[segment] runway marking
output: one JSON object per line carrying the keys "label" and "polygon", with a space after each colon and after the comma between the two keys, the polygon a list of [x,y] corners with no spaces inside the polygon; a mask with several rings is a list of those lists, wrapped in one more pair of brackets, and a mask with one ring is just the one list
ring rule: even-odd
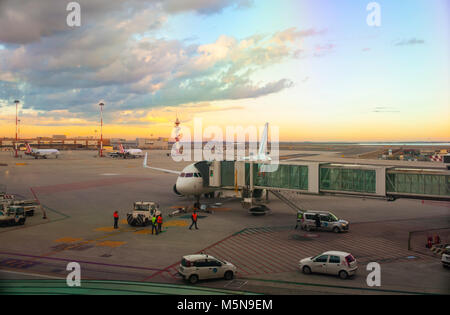
{"label": "runway marking", "polygon": [[95,231],[106,232],[111,232],[116,231],[119,229],[114,229],[114,227],[107,226],[109,227],[100,227],[95,229]]}
{"label": "runway marking", "polygon": [[0,266],[3,267],[7,267],[19,269],[27,269],[39,264],[41,263],[37,262],[18,259],[14,259],[8,258],[10,259],[7,259],[0,261]]}
{"label": "runway marking", "polygon": [[126,244],[126,242],[116,241],[102,241],[104,242],[97,243],[96,246],[100,246],[107,247],[116,248],[121,246],[125,244]]}
{"label": "runway marking", "polygon": [[189,225],[189,221],[185,220],[172,220],[170,221],[169,221],[164,224],[166,228],[167,227],[185,227]]}
{"label": "runway marking", "polygon": [[81,238],[74,238],[68,237],[64,237],[59,239],[54,240],[54,242],[68,243],[80,241],[84,240]]}
{"label": "runway marking", "polygon": [[134,232],[134,234],[145,235],[152,234],[152,231],[149,229],[145,229],[141,230]]}

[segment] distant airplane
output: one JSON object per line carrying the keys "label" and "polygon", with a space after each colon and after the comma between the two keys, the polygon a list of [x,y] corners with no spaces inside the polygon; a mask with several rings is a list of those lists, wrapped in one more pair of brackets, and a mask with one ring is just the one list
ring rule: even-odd
{"label": "distant airplane", "polygon": [[[147,165],[147,152],[143,163],[143,167],[171,174],[177,174],[178,177],[174,186],[173,189],[176,194],[182,196],[195,196],[198,204],[201,195],[207,195],[215,191],[216,189],[204,185],[203,177],[198,167],[206,161],[191,164],[184,168],[181,172],[179,171],[166,169],[151,167]],[[241,160],[247,160],[261,162],[271,161],[271,158],[266,153],[268,137],[268,123],[266,123],[261,139],[258,155],[244,158]]]}
{"label": "distant airplane", "polygon": [[57,149],[32,149],[28,143],[26,143],[26,147],[27,149],[25,153],[27,155],[33,156],[35,159],[42,158],[47,159],[48,156],[55,156],[56,159],[60,153]]}
{"label": "distant airplane", "polygon": [[119,151],[118,151],[108,154],[112,157],[118,158],[120,157],[125,159],[130,158],[135,158],[142,157],[143,153],[141,149],[127,149],[125,150],[122,145],[123,144],[119,144]]}

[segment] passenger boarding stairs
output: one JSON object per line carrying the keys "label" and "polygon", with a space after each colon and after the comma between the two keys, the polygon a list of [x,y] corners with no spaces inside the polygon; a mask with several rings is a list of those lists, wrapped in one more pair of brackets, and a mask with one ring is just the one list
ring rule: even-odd
{"label": "passenger boarding stairs", "polygon": [[286,197],[281,191],[277,190],[269,189],[268,191],[270,192],[278,198],[285,203],[291,208],[297,212],[305,212],[306,210]]}

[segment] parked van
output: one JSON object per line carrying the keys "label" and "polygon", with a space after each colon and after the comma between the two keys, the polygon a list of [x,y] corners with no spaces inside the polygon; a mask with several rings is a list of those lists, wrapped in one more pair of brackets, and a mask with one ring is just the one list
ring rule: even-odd
{"label": "parked van", "polygon": [[[308,231],[312,230],[316,230],[332,231],[336,233],[344,232],[349,230],[349,222],[344,220],[340,219],[332,213],[327,211],[306,211],[303,216],[301,223],[301,228]],[[316,220],[317,214],[320,219],[320,225],[319,229],[317,229]]]}

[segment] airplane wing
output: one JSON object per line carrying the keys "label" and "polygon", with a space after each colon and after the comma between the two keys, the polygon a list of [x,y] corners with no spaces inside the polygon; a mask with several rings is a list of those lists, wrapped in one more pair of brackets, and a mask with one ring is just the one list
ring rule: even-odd
{"label": "airplane wing", "polygon": [[146,151],[145,157],[143,163],[143,167],[146,168],[155,170],[160,171],[166,173],[175,174],[180,175],[182,173],[179,171],[177,171],[165,169],[152,167],[148,166],[147,163],[148,154]]}

